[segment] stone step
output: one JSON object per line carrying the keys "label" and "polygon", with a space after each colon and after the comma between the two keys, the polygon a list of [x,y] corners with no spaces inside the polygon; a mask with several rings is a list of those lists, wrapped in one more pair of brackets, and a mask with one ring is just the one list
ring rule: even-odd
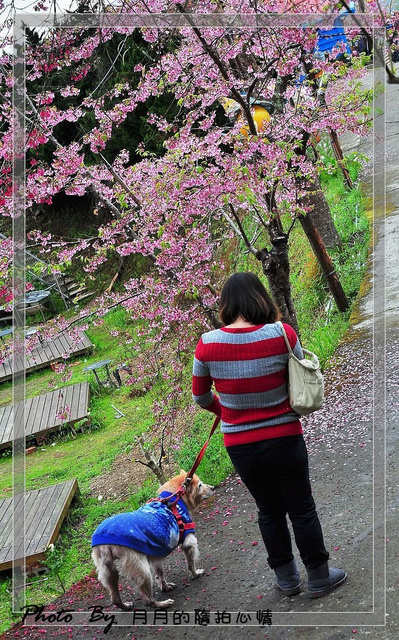
{"label": "stone step", "polygon": [[80,285],[76,284],[68,289],[68,293],[71,298],[73,298],[78,294],[87,291],[87,287]]}
{"label": "stone step", "polygon": [[82,295],[79,295],[73,298],[74,305],[75,304],[81,303],[84,299],[85,300],[94,295],[94,292],[87,292]]}

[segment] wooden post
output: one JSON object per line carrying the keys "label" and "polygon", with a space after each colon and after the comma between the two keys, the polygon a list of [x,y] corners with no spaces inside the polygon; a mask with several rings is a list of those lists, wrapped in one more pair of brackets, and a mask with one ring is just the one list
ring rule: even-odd
{"label": "wooden post", "polygon": [[299,219],[320,265],[334,299],[340,312],[344,312],[348,310],[349,304],[346,296],[334,267],[332,260],[328,253],[321,237],[310,216],[299,215]]}
{"label": "wooden post", "polygon": [[345,181],[349,189],[353,189],[353,184],[348,171],[344,163],[344,157],[340,143],[336,132],[330,129],[329,133],[332,146],[340,169],[343,175]]}

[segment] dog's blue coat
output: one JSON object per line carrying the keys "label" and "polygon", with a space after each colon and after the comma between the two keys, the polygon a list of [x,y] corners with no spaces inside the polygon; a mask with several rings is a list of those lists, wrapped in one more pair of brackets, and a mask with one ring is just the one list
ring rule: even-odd
{"label": "dog's blue coat", "polygon": [[[171,510],[164,503],[157,501],[151,501],[135,511],[115,515],[108,518],[99,525],[92,537],[92,546],[103,544],[113,544],[125,546],[150,556],[164,557],[171,553],[179,544],[179,530],[177,522]],[[183,541],[189,533],[195,533],[194,524],[191,519],[186,506],[181,498],[175,503],[184,523],[192,523],[192,527],[185,530],[183,536]],[[167,492],[162,492],[159,497],[164,498],[173,494]]]}

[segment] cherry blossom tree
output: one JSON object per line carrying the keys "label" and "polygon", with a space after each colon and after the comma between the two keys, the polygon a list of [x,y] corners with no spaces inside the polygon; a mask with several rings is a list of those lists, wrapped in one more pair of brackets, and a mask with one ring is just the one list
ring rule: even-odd
{"label": "cherry blossom tree", "polygon": [[[85,27],[81,21],[67,28],[49,27],[32,33],[22,54],[26,62],[26,197],[28,238],[55,272],[73,270],[77,264],[92,279],[113,255],[126,262],[139,255],[144,259],[143,273],[125,282],[125,292],[103,294],[97,304],[99,312],[121,299],[134,317],[146,318],[159,340],[178,332],[178,348],[190,350],[203,327],[218,327],[216,308],[220,281],[227,275],[226,240],[238,237],[261,264],[285,319],[298,329],[290,293],[288,240],[293,225],[298,219],[315,245],[324,247],[318,205],[317,163],[311,153],[318,135],[349,130],[365,135],[368,124],[368,95],[361,89],[362,59],[341,60],[342,45],[329,60],[316,59],[317,27],[286,21],[287,16],[300,12],[302,7],[281,1],[247,2],[196,0],[188,4],[131,0],[103,8],[106,16],[120,16],[111,27]],[[7,52],[1,58],[1,123],[0,160],[2,164],[0,203],[6,226],[12,217],[13,193],[12,189],[13,129],[20,121],[12,108],[13,67]],[[55,236],[41,221],[56,213],[53,204],[58,195],[91,199],[86,216],[92,231],[74,239]],[[110,152],[112,142],[122,129],[128,131],[129,117],[140,112],[162,142],[162,152],[155,153],[144,143]],[[174,13],[182,17],[179,26],[140,27],[140,43],[133,42],[129,15]],[[242,26],[197,26],[196,16],[238,13],[265,20],[261,28]],[[133,46],[140,48],[142,59],[129,69],[123,68],[123,62]],[[171,107],[162,111],[147,108],[151,101],[164,99]],[[282,15],[281,24],[267,22],[270,13]],[[325,93],[321,92],[318,78],[329,76]],[[3,297],[11,292],[4,277]],[[1,264],[6,272],[10,265],[6,258]],[[114,55],[104,64],[110,50]]]}

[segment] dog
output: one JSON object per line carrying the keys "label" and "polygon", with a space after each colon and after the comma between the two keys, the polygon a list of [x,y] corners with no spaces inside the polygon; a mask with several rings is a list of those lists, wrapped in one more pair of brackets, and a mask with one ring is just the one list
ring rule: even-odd
{"label": "dog", "polygon": [[[164,592],[169,592],[177,585],[166,581],[163,569],[163,560],[181,543],[185,555],[188,569],[193,579],[200,577],[204,570],[197,568],[198,556],[198,544],[195,535],[195,525],[192,521],[189,511],[195,509],[204,500],[214,495],[214,487],[203,483],[195,473],[181,497],[174,495],[182,486],[187,474],[183,471],[160,487],[157,498],[148,502],[136,511],[112,516],[101,523],[94,533],[92,539],[92,558],[96,568],[99,580],[109,592],[112,604],[124,611],[133,610],[133,603],[123,603],[118,588],[119,577],[127,578],[137,585],[145,606],[164,609],[174,604],[174,599],[155,600],[153,593],[153,575]],[[170,504],[163,502],[169,498]]]}

